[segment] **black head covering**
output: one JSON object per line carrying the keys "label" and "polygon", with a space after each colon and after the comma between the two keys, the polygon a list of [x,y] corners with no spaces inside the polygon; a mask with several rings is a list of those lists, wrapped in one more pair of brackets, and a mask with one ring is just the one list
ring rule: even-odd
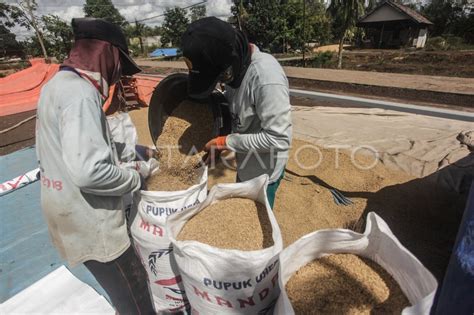
{"label": "black head covering", "polygon": [[230,24],[214,17],[208,17],[196,21],[190,24],[182,37],[182,49],[189,72],[188,91],[190,96],[196,98],[204,98],[210,95],[221,75],[231,66],[234,74],[231,82],[226,82],[232,87],[238,87],[241,83],[250,62],[251,53],[247,39],[243,33],[234,29]]}
{"label": "black head covering", "polygon": [[247,39],[244,33],[239,30],[235,30],[236,33],[234,45],[234,60],[232,63],[232,68],[234,77],[232,81],[227,84],[233,88],[238,88],[240,85],[250,64],[251,60],[251,50]]}
{"label": "black head covering", "polygon": [[120,52],[120,58],[123,70],[121,71],[126,75],[132,75],[141,71],[141,70],[131,57],[130,57],[128,49],[127,41],[120,27],[105,20],[94,18],[72,18],[72,26],[75,40],[84,39],[96,39],[108,42],[118,48]]}

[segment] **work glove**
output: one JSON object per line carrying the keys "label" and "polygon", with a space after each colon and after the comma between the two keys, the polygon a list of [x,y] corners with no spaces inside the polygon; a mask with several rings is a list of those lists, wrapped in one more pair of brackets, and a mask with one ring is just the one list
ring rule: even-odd
{"label": "work glove", "polygon": [[155,173],[159,170],[159,163],[155,158],[151,158],[147,161],[134,161],[123,163],[120,164],[121,167],[136,170],[140,175],[142,178],[146,179]]}
{"label": "work glove", "polygon": [[136,162],[138,167],[137,171],[145,178],[149,177],[159,170],[159,162],[154,158],[150,158],[147,162],[142,161],[138,161]]}
{"label": "work glove", "polygon": [[215,165],[216,160],[219,156],[221,151],[228,150],[230,149],[226,146],[226,142],[227,136],[220,136],[211,140],[204,146],[203,151],[207,153],[203,156],[203,162],[207,165],[212,164],[210,165]]}

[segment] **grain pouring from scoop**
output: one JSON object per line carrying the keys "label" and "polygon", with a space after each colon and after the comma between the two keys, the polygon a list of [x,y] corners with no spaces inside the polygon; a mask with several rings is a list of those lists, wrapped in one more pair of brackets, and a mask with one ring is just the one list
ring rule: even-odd
{"label": "grain pouring from scoop", "polygon": [[180,104],[175,109],[165,121],[162,132],[157,141],[156,146],[161,151],[160,167],[159,171],[147,181],[148,190],[174,191],[186,189],[193,185],[197,184],[202,174],[202,170],[195,167],[200,164],[204,153],[200,151],[208,141],[212,138],[213,120],[212,112],[206,108],[201,104],[195,104],[189,101],[185,101]]}

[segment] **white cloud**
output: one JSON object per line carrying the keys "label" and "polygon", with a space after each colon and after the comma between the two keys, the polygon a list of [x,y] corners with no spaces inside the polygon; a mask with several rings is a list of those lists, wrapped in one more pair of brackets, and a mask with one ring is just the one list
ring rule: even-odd
{"label": "white cloud", "polygon": [[138,20],[150,17],[156,15],[160,14],[163,12],[161,8],[154,7],[152,4],[148,3],[141,5],[132,5],[125,7],[123,7],[119,8],[119,12],[124,16],[126,20],[131,22],[135,20],[136,19]]}
{"label": "white cloud", "polygon": [[72,18],[84,17],[84,14],[82,6],[72,6],[65,9],[54,11],[47,13],[50,14],[56,15],[58,16],[64,20],[69,23],[71,22]]}
{"label": "white cloud", "polygon": [[215,16],[220,18],[227,19],[230,15],[231,11],[230,10],[232,4],[232,0],[208,0],[206,4],[207,15],[210,16]]}
{"label": "white cloud", "polygon": [[[132,22],[136,19],[138,20],[152,17],[163,14],[167,8],[178,7],[184,7],[204,1],[202,0],[111,0],[127,21]],[[53,14],[57,15],[69,23],[73,17],[84,17],[83,6],[86,0],[37,0],[38,6],[37,15]],[[206,5],[207,16],[214,16],[226,20],[230,15],[230,8],[232,4],[232,0],[207,0]],[[34,35],[32,31],[29,31],[22,27],[15,26],[12,30],[17,36],[18,40],[23,40],[30,36]],[[144,22],[148,25],[160,25],[163,21],[165,17],[161,16]],[[6,0],[7,3],[16,4],[16,0]]]}

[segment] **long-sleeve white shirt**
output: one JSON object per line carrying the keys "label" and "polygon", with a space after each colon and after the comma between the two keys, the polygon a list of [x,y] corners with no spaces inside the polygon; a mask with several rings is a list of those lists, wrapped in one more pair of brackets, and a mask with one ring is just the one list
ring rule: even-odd
{"label": "long-sleeve white shirt", "polygon": [[123,253],[131,244],[127,233],[121,196],[140,188],[140,177],[136,171],[119,167],[117,153],[111,138],[102,108],[101,96],[92,84],[72,71],[60,71],[43,87],[38,105],[36,131],[36,149],[41,171],[41,202],[52,240],[62,256],[72,265],[91,260],[106,262],[114,259]]}
{"label": "long-sleeve white shirt", "polygon": [[275,182],[283,172],[288,159],[288,151],[291,145],[292,131],[288,81],[282,68],[273,56],[259,51],[258,47],[254,46],[250,64],[239,88],[234,89],[227,85],[225,95],[229,103],[229,107],[233,120],[233,133],[227,137],[226,143],[229,148],[236,152],[239,179],[243,181],[256,177],[263,174],[268,174],[271,182]]}

